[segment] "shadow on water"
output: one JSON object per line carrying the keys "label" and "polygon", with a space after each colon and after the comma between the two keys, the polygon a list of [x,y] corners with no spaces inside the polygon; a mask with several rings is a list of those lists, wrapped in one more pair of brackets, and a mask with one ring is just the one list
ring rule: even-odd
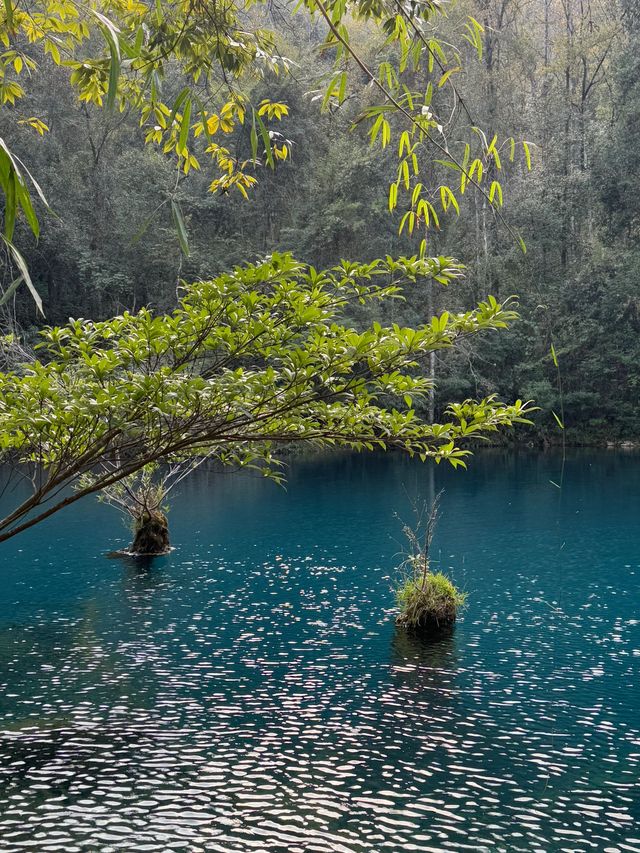
{"label": "shadow on water", "polygon": [[131,627],[135,626],[137,620],[136,613],[146,612],[155,600],[161,613],[164,607],[156,599],[172,586],[172,578],[167,570],[170,566],[168,555],[156,556],[137,556],[127,555],[120,559],[123,569],[120,579],[120,585],[124,594],[117,603],[122,610],[121,616]]}
{"label": "shadow on water", "polygon": [[458,666],[458,653],[456,643],[455,628],[451,628],[435,637],[429,637],[396,626],[392,637],[390,657],[396,683],[413,689],[433,691],[434,695],[447,696],[454,684]]}
{"label": "shadow on water", "polygon": [[455,627],[452,626],[434,636],[426,635],[395,626],[391,644],[392,660],[394,664],[414,663],[435,668],[454,668],[457,662],[455,634]]}
{"label": "shadow on water", "polygon": [[166,570],[170,564],[169,555],[137,555],[122,551],[108,553],[105,557],[118,561],[122,568],[121,579],[121,586],[125,593],[125,598],[120,600],[121,607],[128,601],[141,603],[139,597],[155,593],[159,590],[166,588],[169,580]]}

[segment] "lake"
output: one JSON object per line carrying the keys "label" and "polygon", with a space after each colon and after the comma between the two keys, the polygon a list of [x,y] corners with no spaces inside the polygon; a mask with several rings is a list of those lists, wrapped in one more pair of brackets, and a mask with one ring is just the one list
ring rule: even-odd
{"label": "lake", "polygon": [[[386,851],[640,851],[640,456],[632,453],[574,451],[569,454],[560,490],[561,460],[556,454],[486,451],[474,458],[467,473],[391,455],[317,457],[291,460],[287,490],[254,476],[202,470],[173,498],[170,518],[175,551],[146,568],[105,555],[131,539],[116,512],[90,499],[0,547],[0,851],[187,851],[319,853],[374,853]],[[411,522],[410,504],[444,488],[433,552],[437,565],[468,593],[468,605],[452,636],[426,644],[394,628],[392,582],[402,546],[401,518]]]}

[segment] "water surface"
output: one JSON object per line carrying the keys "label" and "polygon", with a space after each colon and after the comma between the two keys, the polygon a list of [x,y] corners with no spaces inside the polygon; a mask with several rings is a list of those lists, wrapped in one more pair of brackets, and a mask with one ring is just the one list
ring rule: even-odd
{"label": "water surface", "polygon": [[[116,513],[90,500],[0,547],[0,851],[286,851],[292,853],[403,851],[640,851],[640,613],[640,457],[626,453],[575,453],[567,463],[561,492],[549,481],[560,478],[556,456],[491,452],[477,457],[465,474],[388,456],[349,456],[293,461],[287,491],[251,476],[201,472],[173,500],[171,519],[176,550],[148,568],[104,556],[129,538]],[[410,521],[410,500],[427,496],[445,488],[433,554],[469,596],[469,605],[452,636],[427,645],[393,628],[390,585],[402,543],[398,514]]]}

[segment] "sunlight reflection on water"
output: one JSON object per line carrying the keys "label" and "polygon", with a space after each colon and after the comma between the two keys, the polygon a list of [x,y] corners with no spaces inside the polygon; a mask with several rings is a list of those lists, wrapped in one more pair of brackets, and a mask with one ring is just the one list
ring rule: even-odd
{"label": "sunlight reflection on water", "polygon": [[53,851],[348,851],[640,851],[639,810],[640,722],[640,632],[637,608],[640,541],[636,522],[640,464],[636,458],[582,453],[569,462],[563,496],[548,485],[555,458],[483,454],[464,475],[437,469],[437,486],[446,488],[433,554],[470,595],[468,610],[452,635],[427,644],[393,627],[390,582],[399,533],[394,510],[406,513],[408,496],[428,493],[424,467],[393,457],[300,461],[293,465],[287,493],[263,481],[205,473],[188,484],[171,512],[176,551],[142,569],[135,561],[107,560],[102,554],[127,540],[117,521],[91,503],[10,545],[0,623],[0,851]]}

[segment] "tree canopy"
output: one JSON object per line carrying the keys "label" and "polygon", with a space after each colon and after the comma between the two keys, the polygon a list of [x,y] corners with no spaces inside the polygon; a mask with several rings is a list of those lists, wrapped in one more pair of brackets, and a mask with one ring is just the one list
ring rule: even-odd
{"label": "tree canopy", "polygon": [[[511,308],[490,298],[471,311],[454,314],[444,312],[416,329],[376,324],[359,331],[341,320],[349,305],[400,298],[402,284],[433,279],[445,285],[461,275],[461,266],[443,258],[391,258],[366,264],[345,263],[323,273],[296,261],[289,254],[276,256],[185,287],[176,310],[159,316],[146,309],[100,322],[78,320],[42,331],[41,358],[0,376],[0,461],[26,464],[33,487],[31,496],[0,522],[1,542],[88,494],[115,483],[156,461],[175,462],[194,454],[211,455],[223,464],[257,465],[265,475],[279,477],[273,447],[291,441],[363,449],[398,447],[405,452],[461,465],[468,452],[459,443],[526,420],[527,404],[503,405],[492,398],[451,404],[442,423],[428,423],[416,414],[413,401],[428,392],[431,384],[420,364],[431,351],[452,347],[457,341],[480,332],[504,328],[516,315]],[[66,486],[77,486],[75,494],[60,494]]]}

